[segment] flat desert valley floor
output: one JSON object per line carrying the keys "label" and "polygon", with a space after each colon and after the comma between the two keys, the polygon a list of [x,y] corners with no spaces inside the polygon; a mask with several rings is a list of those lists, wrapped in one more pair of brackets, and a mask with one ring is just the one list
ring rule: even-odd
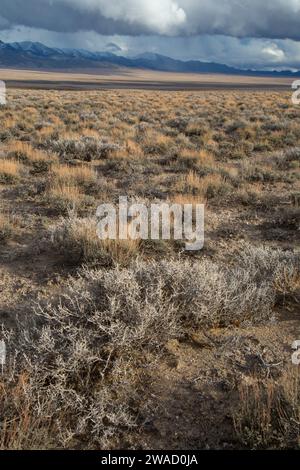
{"label": "flat desert valley floor", "polygon": [[[292,362],[292,342],[300,339],[300,280],[299,261],[300,215],[300,108],[292,104],[288,81],[269,83],[264,79],[243,78],[227,87],[228,78],[215,77],[216,90],[168,90],[107,89],[59,90],[51,78],[28,72],[3,71],[1,78],[10,82],[51,81],[50,89],[8,88],[7,105],[0,107],[0,297],[1,339],[7,344],[7,363],[0,379],[1,449],[69,448],[74,449],[210,449],[299,448],[300,397],[299,370]],[[201,252],[186,252],[181,242],[133,240],[101,241],[96,234],[96,209],[101,202],[118,203],[119,195],[148,205],[154,202],[205,203],[205,246]],[[57,75],[55,82],[90,82],[82,75],[76,80]],[[149,82],[157,82],[157,75],[148,73]],[[199,83],[191,76],[188,83]]]}
{"label": "flat desert valley floor", "polygon": [[115,67],[117,68],[108,67],[97,70],[93,69],[89,74],[86,70],[78,73],[63,71],[42,71],[1,69],[1,80],[5,81],[8,87],[16,88],[41,89],[80,90],[117,89],[165,90],[167,91],[182,90],[247,89],[277,90],[290,88],[294,78],[283,78],[226,75],[218,74],[187,74],[134,69]]}

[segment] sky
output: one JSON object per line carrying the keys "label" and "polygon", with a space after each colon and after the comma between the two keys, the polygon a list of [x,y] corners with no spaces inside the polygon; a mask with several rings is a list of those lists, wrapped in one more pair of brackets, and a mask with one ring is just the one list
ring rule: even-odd
{"label": "sky", "polygon": [[185,60],[191,59],[224,63],[238,67],[268,69],[300,69],[300,0],[62,0],[0,0],[0,39],[6,42],[21,41],[38,41],[50,46],[63,47],[74,47],[100,51],[107,50],[123,55],[134,56],[144,52],[154,52]]}

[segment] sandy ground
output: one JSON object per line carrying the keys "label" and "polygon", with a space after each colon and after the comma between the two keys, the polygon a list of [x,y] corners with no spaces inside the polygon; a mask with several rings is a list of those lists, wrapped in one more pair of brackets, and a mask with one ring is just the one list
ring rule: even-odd
{"label": "sandy ground", "polygon": [[88,71],[75,73],[67,71],[60,72],[54,71],[39,71],[4,69],[0,70],[0,79],[5,81],[9,88],[23,88],[77,90],[110,89],[144,89],[181,90],[218,89],[222,88],[227,89],[278,89],[290,87],[292,82],[292,78],[256,77],[246,76],[233,76],[217,74],[194,74],[174,73],[121,68],[119,69],[101,69],[98,73],[94,71]]}

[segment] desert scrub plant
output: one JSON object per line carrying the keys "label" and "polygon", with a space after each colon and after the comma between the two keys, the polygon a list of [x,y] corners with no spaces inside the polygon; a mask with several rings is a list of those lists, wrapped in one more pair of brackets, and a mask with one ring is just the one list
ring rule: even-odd
{"label": "desert scrub plant", "polygon": [[270,379],[263,382],[254,379],[253,383],[249,385],[242,384],[239,388],[239,404],[238,408],[233,415],[236,433],[242,445],[251,449],[299,449],[300,445],[300,378],[298,369],[294,367],[283,374],[281,378],[277,381]]}
{"label": "desert scrub plant", "polygon": [[37,175],[49,172],[53,163],[57,162],[57,157],[54,155],[49,156],[45,154],[36,152],[32,157],[30,161],[30,164],[32,167],[31,171],[30,169],[31,174],[37,174]]}
{"label": "desert scrub plant", "polygon": [[[135,426],[137,413],[134,407],[135,399],[135,372],[133,360],[114,357],[116,352],[109,342],[110,338],[100,323],[94,333],[92,327],[96,325],[97,314],[91,319],[85,315],[81,326],[76,314],[69,312],[69,317],[60,309],[63,316],[62,321],[55,317],[54,312],[45,313],[47,318],[42,317],[43,329],[31,329],[27,341],[24,337],[10,343],[12,350],[21,346],[24,352],[17,357],[20,362],[16,371],[13,365],[8,365],[9,377],[2,380],[0,387],[0,404],[1,414],[5,417],[1,421],[1,449],[75,449],[84,442],[85,448],[110,448],[118,445],[119,438]],[[66,333],[68,328],[72,328],[72,333]],[[29,354],[27,365],[25,354]],[[27,381],[21,380],[25,374]]]}
{"label": "desert scrub plant", "polygon": [[12,117],[6,117],[8,118],[1,119],[1,124],[0,137],[0,141],[3,142],[9,141],[12,137],[16,135],[16,122],[14,118]]}
{"label": "desert scrub plant", "polygon": [[[116,446],[120,437],[135,425],[139,400],[135,389],[142,384],[145,367],[149,360],[149,353],[155,353],[171,337],[177,335],[177,327],[172,305],[165,298],[162,290],[148,291],[144,290],[142,294],[133,272],[116,268],[112,270],[83,271],[77,279],[71,279],[59,299],[38,307],[27,320],[23,315],[14,331],[4,331],[2,335],[8,344],[11,352],[6,373],[3,377],[0,389],[0,408],[6,417],[1,422],[2,447],[7,448],[15,447],[22,448],[42,447],[73,448],[84,441],[86,447],[110,448]],[[36,430],[40,437],[32,436],[32,424],[36,423]],[[21,380],[23,387],[17,387]],[[15,431],[18,437],[12,438]],[[26,373],[26,380],[21,379]]]}
{"label": "desert scrub plant", "polygon": [[84,136],[77,139],[73,138],[69,138],[56,140],[50,140],[45,142],[45,147],[58,154],[62,159],[67,161],[69,160],[76,159],[90,162],[98,159],[107,158],[114,151],[121,150],[119,145],[107,142],[91,137]]}
{"label": "desert scrub plant", "polygon": [[247,136],[247,132],[250,132],[249,125],[249,123],[243,120],[236,120],[227,124],[225,130],[226,134],[230,135],[234,135],[236,137],[240,138],[244,138]]}
{"label": "desert scrub plant", "polygon": [[285,228],[283,229],[290,230],[294,230],[298,231],[300,227],[300,208],[298,207],[288,207],[285,211],[280,214],[279,214],[274,218],[274,222],[275,226]]}
{"label": "desert scrub plant", "polygon": [[59,223],[51,228],[50,233],[53,246],[70,260],[76,263],[95,263],[102,266],[108,267],[116,264],[127,265],[138,255],[140,242],[139,240],[101,240],[97,234],[97,221],[93,218],[80,218],[71,212],[69,217],[61,219]]}
{"label": "desert scrub plant", "polygon": [[16,182],[19,178],[21,173],[22,167],[22,166],[18,161],[14,160],[4,159],[0,159],[0,183],[7,184],[12,184]]}
{"label": "desert scrub plant", "polygon": [[247,183],[246,182],[243,186],[236,190],[234,194],[232,194],[232,198],[237,204],[241,204],[244,206],[249,206],[254,207],[263,205],[262,204],[262,192],[259,187],[251,185]]}
{"label": "desert scrub plant", "polygon": [[[297,266],[298,261],[296,255],[279,251],[271,251],[262,247],[256,249],[245,244],[242,254],[236,256],[234,264],[230,267],[217,264],[207,260],[194,262],[188,260],[176,259],[146,262],[137,258],[125,268],[121,269],[117,266],[106,271],[108,280],[110,275],[115,284],[117,276],[134,280],[135,293],[131,293],[128,286],[124,293],[118,284],[116,295],[120,289],[120,295],[124,296],[122,302],[124,310],[131,308],[123,303],[127,294],[129,300],[132,295],[140,296],[140,301],[144,302],[144,295],[152,299],[163,297],[168,304],[172,306],[172,314],[177,326],[193,328],[235,324],[246,322],[256,323],[273,318],[276,299],[276,286],[281,274],[286,266],[293,265]],[[101,240],[95,240],[95,222],[90,229],[91,220],[80,220],[76,222],[75,218],[62,221],[62,229],[54,229],[54,242],[64,245],[70,236],[69,231],[79,232],[78,228],[80,223],[88,226],[88,232],[94,239],[94,243],[101,245]],[[85,275],[90,278],[104,275],[102,270],[97,269],[89,271],[85,269]],[[67,226],[67,235],[65,235],[65,226]],[[96,250],[93,244],[92,253]]]}
{"label": "desert scrub plant", "polygon": [[171,262],[163,261],[161,263],[146,265],[136,273],[143,285],[149,283],[154,290],[157,286],[157,282],[162,285],[166,296],[170,298],[176,307],[177,314],[181,322],[190,328],[225,326],[232,324],[238,324],[248,321],[255,323],[266,320],[270,317],[274,300],[274,294],[268,282],[257,284],[245,269],[236,267],[229,270],[211,262],[192,263],[187,261],[175,261]]}
{"label": "desert scrub plant", "polygon": [[273,171],[273,168],[269,166],[256,164],[248,160],[244,160],[241,164],[239,169],[240,177],[246,181],[251,182],[260,182],[265,183],[277,181],[281,179],[281,175]]}
{"label": "desert scrub plant", "polygon": [[184,194],[187,193],[195,195],[198,194],[204,195],[202,189],[202,182],[201,177],[198,176],[195,171],[191,171],[186,175],[184,175],[180,177],[180,178],[175,185],[175,190]]}
{"label": "desert scrub plant", "polygon": [[279,286],[281,290],[286,290],[290,282],[293,286],[295,272],[299,272],[299,255],[292,253],[260,247],[256,248],[244,243],[231,268],[207,261],[193,262],[180,260],[155,262],[141,265],[137,275],[143,279],[142,285],[151,285],[155,290],[156,282],[163,286],[166,295],[172,298],[174,305],[178,306],[178,316],[190,325],[208,326],[239,324],[244,322],[257,323],[273,318]]}
{"label": "desert scrub plant", "polygon": [[[152,306],[155,299],[163,299],[165,315],[168,315],[167,305],[172,315],[172,321],[176,323],[176,330],[179,335],[188,329],[193,329],[201,327],[225,326],[233,324],[241,324],[245,322],[258,323],[273,318],[276,299],[276,286],[275,281],[285,265],[291,261],[296,263],[292,254],[286,255],[280,252],[273,256],[270,252],[261,249],[253,255],[253,251],[248,251],[245,245],[243,258],[237,257],[235,263],[230,268],[210,261],[193,262],[188,260],[167,260],[146,262],[137,258],[124,269],[117,266],[104,271],[97,269],[89,270],[85,268],[85,277],[89,279],[100,279],[105,275],[107,280],[111,278],[110,293],[114,292],[114,305],[122,306],[124,314],[129,315],[132,307],[132,297],[141,303],[140,308],[151,299]],[[61,227],[55,227],[52,233],[53,243],[62,249],[69,256],[74,247],[76,253],[85,251],[85,256],[93,258],[100,256],[100,264],[103,264],[101,241],[95,238],[95,223],[88,220],[79,220],[62,220]],[[277,266],[275,270],[269,269],[268,265]],[[86,241],[86,237],[93,237],[93,241]],[[121,287],[122,279],[126,283]],[[120,259],[114,259],[120,264]],[[84,225],[81,230],[79,224]],[[262,263],[259,259],[262,254]],[[128,252],[126,260],[128,263]]]}
{"label": "desert scrub plant", "polygon": [[257,247],[247,244],[238,256],[238,262],[243,264],[250,274],[258,283],[263,281],[268,278],[271,283],[275,298],[275,304],[284,304],[292,301],[297,303],[299,299],[300,273],[300,254],[296,252],[276,250],[266,246]]}
{"label": "desert scrub plant", "polygon": [[291,273],[291,278],[293,278],[295,272],[300,270],[300,254],[292,251],[284,251],[266,246],[256,246],[246,243],[244,243],[243,248],[237,256],[238,263],[240,263],[259,280],[270,277],[279,284],[282,274],[286,280],[286,274],[287,268]]}

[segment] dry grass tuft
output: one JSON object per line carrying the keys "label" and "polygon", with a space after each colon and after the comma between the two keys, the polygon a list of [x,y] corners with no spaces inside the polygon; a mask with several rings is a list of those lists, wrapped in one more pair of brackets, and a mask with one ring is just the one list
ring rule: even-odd
{"label": "dry grass tuft", "polygon": [[83,199],[83,195],[80,189],[77,185],[61,182],[54,182],[49,189],[47,194],[47,198],[53,208],[54,208],[60,212],[65,213],[71,209],[75,209],[79,207]]}
{"label": "dry grass tuft", "polygon": [[0,243],[5,243],[11,237],[13,229],[12,224],[10,219],[7,215],[0,212]]}
{"label": "dry grass tuft", "polygon": [[287,369],[289,370],[277,381],[271,379],[261,382],[254,380],[253,384],[240,386],[239,391],[239,400],[240,406],[238,411],[234,415],[235,427],[238,435],[243,445],[251,449],[299,449],[300,445],[300,387],[299,370],[295,367]]}
{"label": "dry grass tuft", "polygon": [[184,194],[189,194],[202,197],[204,199],[212,199],[225,194],[229,191],[229,185],[221,175],[217,174],[209,174],[205,176],[199,176],[195,171],[190,171],[187,175],[183,176],[179,179],[175,185],[175,190]]}
{"label": "dry grass tuft", "polygon": [[9,158],[21,161],[22,163],[32,165],[34,173],[41,173],[49,171],[50,167],[53,162],[57,161],[57,156],[52,154],[51,156],[39,150],[34,149],[31,145],[25,142],[17,141],[9,144],[8,152]]}
{"label": "dry grass tuft", "polygon": [[79,166],[60,165],[56,165],[52,167],[52,171],[55,183],[56,185],[64,184],[75,185],[80,186],[87,190],[92,187],[96,185],[97,180],[97,176],[95,172],[92,168],[83,165]]}
{"label": "dry grass tuft", "polygon": [[22,169],[22,165],[17,161],[16,160],[0,159],[0,183],[9,184],[11,184],[17,181],[20,175]]}
{"label": "dry grass tuft", "polygon": [[96,232],[97,226],[95,219],[89,218],[79,218],[71,214],[69,217],[61,220],[60,223],[52,228],[51,235],[52,242],[55,247],[70,260],[76,263],[97,263],[103,266],[111,266],[115,264],[128,265],[137,255],[139,251],[139,240],[102,240],[98,237]]}
{"label": "dry grass tuft", "polygon": [[216,168],[215,160],[212,154],[204,150],[199,151],[187,149],[183,149],[180,154],[180,162],[186,167],[192,169],[200,168],[209,170]]}

